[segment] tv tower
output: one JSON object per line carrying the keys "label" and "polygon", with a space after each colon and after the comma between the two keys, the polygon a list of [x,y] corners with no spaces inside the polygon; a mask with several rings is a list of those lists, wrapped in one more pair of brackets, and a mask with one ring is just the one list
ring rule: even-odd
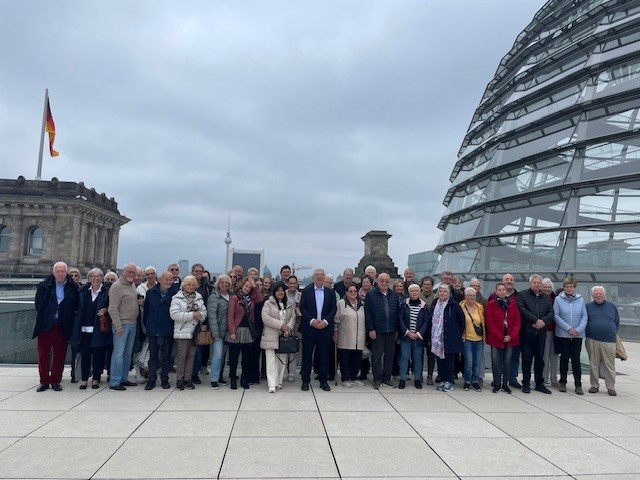
{"label": "tv tower", "polygon": [[231,268],[231,263],[230,265],[231,260],[230,255],[230,245],[232,241],[230,234],[230,211],[229,209],[228,218],[228,224],[227,233],[226,237],[224,241],[226,245],[226,256],[225,269],[223,273],[227,273]]}

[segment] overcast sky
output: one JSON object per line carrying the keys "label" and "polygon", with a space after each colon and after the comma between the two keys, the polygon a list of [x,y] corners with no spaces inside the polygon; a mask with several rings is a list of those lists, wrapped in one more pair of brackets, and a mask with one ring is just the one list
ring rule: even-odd
{"label": "overcast sky", "polygon": [[363,255],[362,236],[372,228],[390,232],[389,252],[400,272],[406,267],[408,254],[435,248],[442,233],[436,226],[445,209],[442,204],[457,153],[475,109],[501,58],[544,2],[535,0],[287,1],[172,2],[166,1],[53,2],[16,0],[0,2],[0,44],[0,165],[2,178],[35,178],[44,92],[47,87],[57,130],[55,147],[61,155],[53,160],[46,151],[42,178],[81,182],[118,200],[120,212],[132,220],[121,229],[118,265],[130,261],[164,268],[170,261],[184,258],[218,272],[224,267],[227,215],[230,208],[233,248],[265,250],[266,265],[275,273],[283,263],[323,267],[332,274],[356,265]]}

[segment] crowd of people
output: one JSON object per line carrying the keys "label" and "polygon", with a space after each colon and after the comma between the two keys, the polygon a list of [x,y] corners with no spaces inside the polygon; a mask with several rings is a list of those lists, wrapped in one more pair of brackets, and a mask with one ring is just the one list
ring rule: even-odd
{"label": "crowd of people", "polygon": [[[405,388],[411,371],[415,389],[423,389],[423,383],[449,393],[461,374],[463,390],[483,391],[485,371],[485,344],[490,348],[493,393],[511,393],[513,388],[551,394],[550,386],[566,393],[570,362],[575,394],[583,395],[580,356],[584,342],[590,361],[590,393],[598,393],[602,374],[608,395],[615,396],[615,357],[619,319],[617,307],[608,300],[603,286],[592,286],[590,302],[576,292],[576,280],[568,276],[556,292],[552,280],[531,274],[527,288],[517,292],[513,275],[506,273],[487,298],[482,295],[480,280],[473,278],[465,289],[462,277],[443,271],[438,282],[430,275],[416,281],[410,268],[394,283],[387,273],[378,274],[374,266],[368,266],[357,284],[353,270],[348,268],[337,283],[321,269],[314,270],[311,283],[301,290],[290,266],[282,266],[277,281],[269,277],[260,278],[258,270],[238,266],[214,279],[200,262],[193,265],[190,273],[181,279],[179,264],[171,263],[164,272],[127,263],[119,275],[91,268],[83,285],[79,271],[57,261],[51,274],[38,285],[35,300],[37,314],[33,337],[37,339],[40,392],[50,388],[60,392],[65,355],[70,344],[72,353],[72,380],[82,389],[99,388],[106,369],[110,389],[121,391],[144,382],[146,391],[156,388],[159,376],[161,388],[170,389],[169,374],[174,371],[177,390],[193,389],[202,382],[200,375],[208,375],[211,388],[249,388],[264,379],[271,394],[282,388],[284,381],[295,381],[299,365],[303,391],[309,390],[313,372],[322,390],[328,391],[337,374],[345,389],[371,381],[374,388]],[[281,344],[294,338],[300,339],[301,352],[283,353]],[[228,362],[228,383],[222,375]],[[136,380],[128,378],[134,368]]]}

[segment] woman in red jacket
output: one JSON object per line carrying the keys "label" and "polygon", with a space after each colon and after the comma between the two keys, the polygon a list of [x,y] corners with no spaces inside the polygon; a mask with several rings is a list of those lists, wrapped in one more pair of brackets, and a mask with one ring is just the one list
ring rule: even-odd
{"label": "woman in red jacket", "polygon": [[501,389],[507,393],[511,393],[508,384],[513,346],[519,345],[519,334],[521,323],[521,319],[516,301],[506,296],[506,286],[499,282],[496,286],[496,298],[488,302],[485,314],[486,330],[486,343],[491,346],[491,354],[493,378],[493,393],[497,393]]}

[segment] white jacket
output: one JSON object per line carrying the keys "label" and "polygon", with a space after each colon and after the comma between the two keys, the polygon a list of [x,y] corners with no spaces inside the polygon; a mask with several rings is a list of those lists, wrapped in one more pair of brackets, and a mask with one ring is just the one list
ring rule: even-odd
{"label": "white jacket", "polygon": [[[172,298],[170,309],[170,315],[174,322],[174,339],[188,339],[192,338],[195,327],[198,323],[198,320],[194,319],[194,312],[187,309],[187,302],[183,295],[183,291],[179,290]],[[196,303],[198,307],[198,311],[202,314],[202,324],[206,319],[206,309],[202,296],[196,291]]]}

